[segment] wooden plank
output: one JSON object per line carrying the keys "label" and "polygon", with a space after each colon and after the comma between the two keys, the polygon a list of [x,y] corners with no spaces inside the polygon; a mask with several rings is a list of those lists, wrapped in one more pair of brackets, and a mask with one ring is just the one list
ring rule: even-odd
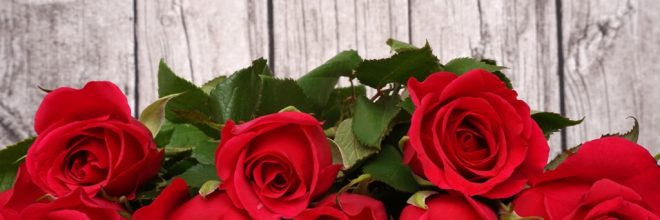
{"label": "wooden plank", "polygon": [[343,50],[356,49],[363,58],[379,58],[388,56],[390,52],[388,47],[385,43],[388,38],[394,38],[408,42],[408,26],[407,1],[403,0],[376,1],[372,0],[336,0],[332,1],[314,0],[296,0],[294,1],[273,1],[274,27],[275,73],[279,76],[297,78]]}
{"label": "wooden plank", "polygon": [[0,0],[0,147],[35,134],[32,127],[34,114],[44,95],[37,87],[52,88],[63,86],[80,87],[90,80],[109,80],[115,82],[128,95],[129,103],[134,104],[134,67],[133,56],[134,52],[133,29],[133,0],[121,0],[88,2],[81,0],[40,0],[36,1],[18,0]]}
{"label": "wooden plank", "polygon": [[[411,0],[411,27],[412,43],[417,44],[423,44],[427,39],[442,62],[446,62],[453,58],[462,57],[471,57],[488,58],[497,60],[499,64],[510,68],[503,72],[510,78],[521,99],[526,101],[532,109],[537,110],[559,112],[560,95],[559,97],[556,20],[555,0],[527,1],[517,1],[501,0],[491,1],[435,0],[431,1]],[[560,135],[556,134],[551,139],[550,143],[553,155],[560,151]]]}
{"label": "wooden plank", "polygon": [[202,1],[178,0],[159,0],[157,1],[137,1],[137,31],[139,87],[139,108],[143,108],[156,99],[157,95],[157,73],[159,60],[163,57],[176,73],[198,84],[202,84],[216,76],[230,73],[234,71],[248,66],[252,60],[261,57],[267,57],[268,51],[267,0],[231,1],[220,1],[206,0]]}
{"label": "wooden plank", "polygon": [[633,116],[639,119],[641,127],[639,143],[654,153],[660,153],[660,101],[660,88],[658,84],[660,80],[660,53],[660,24],[658,26],[660,6],[657,1],[649,0],[611,1],[588,0],[590,1],[562,1],[565,65],[565,82],[567,115],[574,117],[587,117],[581,126],[567,130],[568,144],[572,146],[598,137],[602,134],[630,130],[633,121],[625,117]]}

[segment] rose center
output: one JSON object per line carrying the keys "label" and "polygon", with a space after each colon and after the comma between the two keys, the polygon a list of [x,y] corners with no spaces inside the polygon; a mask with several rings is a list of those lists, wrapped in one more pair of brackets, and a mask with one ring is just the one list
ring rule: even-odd
{"label": "rose center", "polygon": [[86,151],[79,151],[71,156],[67,168],[69,176],[74,180],[83,184],[93,184],[98,182],[102,180],[105,176],[106,170],[100,166],[98,158],[92,154],[91,154]]}
{"label": "rose center", "polygon": [[465,159],[472,160],[478,160],[483,159],[489,156],[490,152],[486,142],[483,137],[472,128],[465,126],[457,130],[457,140],[460,147],[459,149],[461,154]]}
{"label": "rose center", "polygon": [[289,163],[278,155],[265,155],[265,156],[253,158],[247,162],[245,169],[245,174],[254,185],[260,192],[262,196],[273,198],[278,198],[293,192],[296,188],[297,183],[294,172],[291,169]]}

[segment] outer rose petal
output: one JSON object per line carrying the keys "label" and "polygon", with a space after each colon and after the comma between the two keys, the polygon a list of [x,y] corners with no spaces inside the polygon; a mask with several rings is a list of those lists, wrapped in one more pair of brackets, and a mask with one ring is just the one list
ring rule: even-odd
{"label": "outer rose petal", "polygon": [[428,210],[424,210],[415,206],[409,205],[404,209],[399,219],[404,220],[415,220],[419,219],[424,220],[447,219],[478,220],[484,219],[495,220],[498,218],[490,208],[483,204],[470,198],[459,195],[443,194],[441,195],[437,195],[427,199]]}
{"label": "outer rose petal", "polygon": [[134,213],[132,219],[137,220],[168,219],[166,220],[203,219],[216,219],[214,220],[227,219],[235,220],[249,219],[248,215],[242,210],[236,208],[224,191],[216,191],[204,198],[198,195],[190,199],[187,185],[183,179],[178,178],[173,180],[171,184],[161,192],[161,194],[149,205],[141,208]]}
{"label": "outer rose petal", "polygon": [[[326,197],[314,207],[306,210],[293,219],[298,220],[309,220],[318,219],[322,217],[329,219],[364,220],[387,220],[388,217],[383,204],[379,201],[373,198],[364,195],[343,193],[338,198],[336,194],[332,194]],[[336,203],[338,199],[341,206]]]}
{"label": "outer rose petal", "polygon": [[348,216],[340,210],[336,208],[328,206],[323,206],[303,211],[300,215],[294,218],[294,220],[316,220],[320,219],[329,220],[350,220]]}
{"label": "outer rose petal", "polygon": [[51,219],[55,220],[59,219],[63,220],[74,219],[105,220],[116,220],[123,219],[119,214],[121,208],[116,204],[101,200],[93,199],[88,198],[81,190],[77,190],[64,197],[55,200],[49,203],[35,203],[25,208],[20,215],[20,219],[27,220],[32,220]]}
{"label": "outer rose petal", "polygon": [[13,188],[0,193],[0,219],[4,218],[6,220],[15,219],[19,219],[19,213],[28,206],[35,203],[43,203],[47,202],[47,199],[37,200],[47,194],[37,187],[31,180],[29,175],[26,170],[25,164],[21,164],[18,170],[16,179]]}
{"label": "outer rose petal", "polygon": [[93,81],[88,83],[81,89],[76,89],[65,87],[56,89],[45,96],[35,116],[35,130],[38,134],[55,124],[65,124],[74,121],[84,120],[96,118],[104,116],[111,116],[112,119],[127,122],[132,118],[126,97],[118,87],[111,82],[99,81]]}
{"label": "outer rose petal", "polygon": [[660,182],[660,168],[646,149],[622,138],[614,137],[608,137],[587,142],[583,144],[576,154],[569,157],[554,170],[548,172],[533,180],[532,187],[518,195],[514,201],[514,210],[522,216],[539,216],[549,219],[598,218],[610,215],[622,217],[627,216],[636,219],[660,219],[656,213],[660,213]]}
{"label": "outer rose petal", "polygon": [[180,178],[176,178],[162,191],[150,205],[143,207],[139,209],[133,214],[132,219],[137,220],[167,219],[166,217],[170,215],[175,209],[179,207],[187,201],[189,197],[188,187],[184,180]]}

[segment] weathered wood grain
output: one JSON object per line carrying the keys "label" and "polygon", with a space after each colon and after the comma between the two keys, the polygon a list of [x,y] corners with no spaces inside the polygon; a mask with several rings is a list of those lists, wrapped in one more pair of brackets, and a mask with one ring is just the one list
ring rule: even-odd
{"label": "weathered wood grain", "polygon": [[133,4],[132,0],[121,0],[90,2],[79,0],[40,0],[36,1],[18,0],[0,0],[0,147],[35,134],[32,128],[34,114],[45,93],[36,87],[53,88],[63,86],[80,87],[89,80],[109,80],[115,82],[128,96],[129,103],[134,104],[134,77]]}
{"label": "weathered wood grain", "polygon": [[592,0],[588,1],[563,1],[563,37],[565,60],[566,107],[568,115],[574,117],[586,117],[585,122],[578,127],[567,130],[567,140],[570,147],[588,140],[596,138],[605,133],[628,131],[632,126],[632,120],[625,117],[633,116],[640,120],[641,129],[639,143],[656,153],[660,153],[660,90],[658,84],[660,80],[660,30],[660,4],[652,0],[604,1]]}
{"label": "weathered wood grain", "polygon": [[251,60],[261,57],[268,57],[267,0],[232,1],[190,0],[159,0],[157,1],[137,1],[137,20],[136,27],[137,31],[139,88],[139,108],[142,109],[157,98],[157,78],[158,62],[162,57],[177,74],[198,84],[202,84],[216,76],[229,74],[250,64]]}
{"label": "weathered wood grain", "polygon": [[[508,67],[504,72],[512,81],[514,88],[518,91],[520,99],[526,100],[533,110],[559,112],[560,102],[558,77],[557,38],[556,12],[554,0],[531,1],[511,1],[507,0],[489,1],[437,0],[431,1],[411,0],[411,28],[412,42],[416,44],[423,44],[427,39],[441,61],[446,62],[453,58],[462,57],[473,57],[495,59],[501,65]],[[561,150],[560,141],[560,135],[556,134],[551,139],[551,150],[554,155]]]}
{"label": "weathered wood grain", "polygon": [[388,38],[394,38],[404,41],[408,41],[408,5],[406,0],[377,1],[373,0],[332,0],[328,1],[320,0],[297,0],[293,1],[273,1],[274,20],[273,31],[274,31],[275,73],[279,76],[296,78],[324,62],[342,50],[356,49],[363,58],[379,58],[388,56],[390,52],[388,47],[385,43]]}

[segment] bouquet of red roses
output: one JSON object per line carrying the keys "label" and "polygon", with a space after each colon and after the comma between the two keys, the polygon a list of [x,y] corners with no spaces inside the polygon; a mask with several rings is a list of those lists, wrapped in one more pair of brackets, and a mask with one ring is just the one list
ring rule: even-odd
{"label": "bouquet of red roses", "polygon": [[[519,100],[509,81],[494,61],[460,58],[441,64],[427,45],[420,48],[390,39],[393,56],[384,59],[364,60],[354,51],[342,52],[297,80],[276,78],[263,59],[255,60],[252,65],[227,76],[220,76],[199,87],[177,76],[162,61],[158,73],[159,99],[144,109],[137,119],[133,117],[124,94],[111,82],[89,82],[82,89],[58,88],[48,92],[35,115],[34,126],[37,136],[0,150],[0,220],[35,219],[379,219],[660,219],[660,169],[654,157],[644,148],[636,144],[638,125],[626,133],[606,135],[565,151],[549,162],[548,136],[560,129],[580,123],[553,113],[532,111],[524,101]],[[340,78],[345,78],[348,85],[338,86]]]}

